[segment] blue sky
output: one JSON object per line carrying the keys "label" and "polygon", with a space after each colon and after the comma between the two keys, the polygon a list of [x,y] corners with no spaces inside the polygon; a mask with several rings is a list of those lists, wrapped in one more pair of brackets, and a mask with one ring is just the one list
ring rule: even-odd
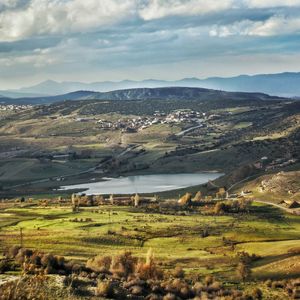
{"label": "blue sky", "polygon": [[231,76],[242,74],[273,73],[287,71],[300,71],[300,0],[0,0],[0,89],[20,87],[50,79],[61,81],[81,81],[88,82],[97,81],[131,79],[140,80],[149,78],[173,80],[188,77]]}

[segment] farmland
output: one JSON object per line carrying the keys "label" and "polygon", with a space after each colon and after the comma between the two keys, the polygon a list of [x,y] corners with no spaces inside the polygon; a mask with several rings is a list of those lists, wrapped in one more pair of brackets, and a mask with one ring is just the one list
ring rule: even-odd
{"label": "farmland", "polygon": [[[235,271],[238,260],[238,254],[242,251],[255,255],[260,258],[251,264],[252,274],[251,278],[262,282],[267,279],[280,280],[299,276],[299,249],[300,229],[298,216],[283,213],[281,210],[265,205],[253,203],[248,213],[238,214],[211,215],[204,206],[192,209],[184,208],[175,211],[171,210],[164,213],[149,211],[144,207],[118,206],[107,205],[95,207],[82,207],[79,212],[73,212],[70,206],[62,206],[48,202],[46,206],[37,200],[32,200],[28,204],[1,203],[0,239],[2,251],[6,248],[22,243],[23,247],[63,256],[67,259],[84,263],[90,258],[99,254],[115,256],[125,250],[142,259],[146,254],[148,249],[152,249],[156,259],[165,271],[170,271],[176,267],[181,267],[188,276],[199,276],[203,278],[208,275],[212,275],[219,280],[239,283]],[[205,229],[207,236],[202,235]],[[20,234],[22,228],[22,241]]]}
{"label": "farmland", "polygon": [[[228,100],[224,102],[217,100],[204,101],[196,100],[129,100],[115,101],[93,100],[63,102],[46,106],[35,106],[24,111],[16,111],[2,117],[0,121],[0,177],[3,196],[15,196],[24,194],[23,184],[27,184],[25,190],[27,195],[31,194],[50,193],[64,181],[64,185],[83,182],[88,182],[92,179],[100,180],[104,176],[113,176],[142,174],[177,173],[186,173],[206,171],[219,171],[227,174],[226,182],[231,183],[230,174],[240,167],[257,164],[263,156],[269,158],[266,167],[273,168],[272,161],[278,159],[284,164],[297,164],[299,152],[299,145],[297,141],[299,126],[299,102],[272,100],[265,101],[255,100],[247,100]],[[15,187],[21,184],[22,189]],[[235,180],[242,179],[240,175]]]}
{"label": "farmland", "polygon": [[[25,288],[34,284],[41,298],[52,299],[57,292],[57,299],[67,298],[71,299],[101,297],[121,299],[202,299],[224,297],[231,299],[266,299],[289,299],[299,294],[299,167],[299,102],[276,99],[262,100],[198,100],[154,99],[153,100],[100,100],[68,101],[2,113],[0,121],[0,249],[4,254],[0,261],[0,285],[5,295],[13,290],[17,292],[15,298],[21,298],[33,291]],[[142,205],[135,205],[135,195],[89,195],[59,190],[61,186],[101,181],[108,177],[161,174],[201,173],[217,171],[225,175],[211,182],[191,187],[139,196],[143,199]],[[178,203],[178,196],[196,195],[198,191],[201,202]],[[109,200],[114,197],[126,202]],[[76,196],[84,202],[77,204]]]}

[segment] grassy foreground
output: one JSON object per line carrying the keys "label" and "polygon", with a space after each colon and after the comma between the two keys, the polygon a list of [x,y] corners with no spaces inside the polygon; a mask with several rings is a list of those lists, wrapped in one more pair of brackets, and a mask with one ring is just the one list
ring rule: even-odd
{"label": "grassy foreground", "polygon": [[[223,280],[234,280],[236,276],[235,268],[237,263],[236,257],[238,252],[245,251],[249,253],[262,257],[251,265],[253,276],[257,279],[274,278],[278,279],[299,276],[300,270],[299,257],[300,224],[298,216],[288,215],[275,208],[263,205],[253,204],[248,214],[230,214],[218,216],[205,215],[202,210],[188,211],[182,211],[172,214],[149,213],[140,208],[114,206],[90,207],[81,208],[80,212],[72,212],[71,207],[50,206],[45,207],[35,204],[28,206],[2,204],[0,214],[0,244],[1,250],[13,245],[20,245],[21,241],[24,247],[64,256],[69,259],[73,259],[84,262],[95,255],[116,255],[125,250],[129,250],[138,257],[144,257],[148,249],[152,248],[157,260],[161,261],[165,269],[171,269],[177,266],[183,267],[187,274],[213,275]],[[208,237],[202,237],[203,230],[208,233]],[[19,234],[22,227],[22,241]]]}

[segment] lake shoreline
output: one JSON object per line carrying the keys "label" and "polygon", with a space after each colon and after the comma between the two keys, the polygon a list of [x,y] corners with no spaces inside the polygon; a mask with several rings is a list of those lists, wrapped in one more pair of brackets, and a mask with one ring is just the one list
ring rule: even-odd
{"label": "lake shoreline", "polygon": [[204,172],[192,173],[167,174],[140,175],[115,177],[103,177],[101,181],[86,183],[82,184],[61,186],[58,191],[68,191],[72,190],[90,195],[106,195],[110,194],[121,195],[128,195],[137,193],[142,194],[148,194],[157,193],[180,190],[204,184],[209,181],[214,180],[224,175],[223,173],[209,171],[209,172],[202,171]]}

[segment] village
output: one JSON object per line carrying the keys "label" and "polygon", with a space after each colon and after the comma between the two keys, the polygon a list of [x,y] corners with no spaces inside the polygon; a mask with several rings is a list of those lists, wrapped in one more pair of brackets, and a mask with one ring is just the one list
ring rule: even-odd
{"label": "village", "polygon": [[5,105],[0,103],[0,111],[10,111],[14,112],[26,110],[30,109],[34,106],[32,105],[25,105],[13,104]]}
{"label": "village", "polygon": [[168,114],[158,111],[157,111],[151,116],[142,116],[133,118],[119,119],[115,121],[105,119],[89,118],[78,117],[74,121],[81,122],[96,121],[96,123],[101,129],[110,130],[117,130],[121,129],[123,133],[124,132],[129,133],[133,133],[138,131],[143,130],[153,125],[160,124],[171,124],[192,123],[196,123],[200,124],[209,118],[207,118],[206,114],[188,109],[182,110],[176,110]]}

